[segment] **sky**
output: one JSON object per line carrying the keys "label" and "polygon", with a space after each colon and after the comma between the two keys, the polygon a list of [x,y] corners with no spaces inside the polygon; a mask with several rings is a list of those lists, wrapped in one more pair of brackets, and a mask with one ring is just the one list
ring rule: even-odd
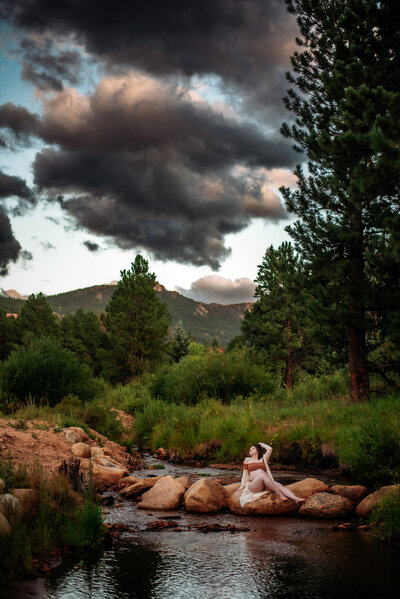
{"label": "sky", "polygon": [[300,158],[278,131],[284,121],[290,119],[282,100],[289,86],[285,77],[298,33],[295,19],[286,11],[285,0],[122,0],[112,3],[101,0],[0,0],[0,288],[29,293],[51,294],[118,280],[122,269],[129,269],[137,253],[142,253],[161,285],[203,302],[233,303],[252,300],[257,269],[267,248],[290,239],[285,227],[291,222],[278,187],[296,185],[293,171]]}

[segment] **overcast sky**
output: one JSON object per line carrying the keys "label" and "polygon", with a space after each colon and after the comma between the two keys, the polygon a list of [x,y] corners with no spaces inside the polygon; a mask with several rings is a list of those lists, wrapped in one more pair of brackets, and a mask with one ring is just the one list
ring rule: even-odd
{"label": "overcast sky", "polygon": [[286,11],[284,0],[128,0],[111,3],[100,0],[0,0],[2,44],[0,66],[0,289],[15,289],[24,294],[41,291],[49,294],[117,280],[121,269],[127,269],[139,251],[147,258],[160,283],[202,301],[228,303],[251,301],[258,266],[267,247],[287,239],[288,217],[278,190],[280,184],[292,185],[295,181],[292,171],[299,158],[278,132],[283,121],[289,118],[281,101],[288,86],[285,77],[298,33],[295,20]]}

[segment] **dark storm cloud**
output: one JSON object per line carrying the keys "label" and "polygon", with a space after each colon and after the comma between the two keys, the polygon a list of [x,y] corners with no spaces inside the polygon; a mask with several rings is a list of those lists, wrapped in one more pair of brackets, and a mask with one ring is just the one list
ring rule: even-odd
{"label": "dark storm cloud", "polygon": [[250,302],[254,302],[255,283],[251,279],[244,277],[239,279],[233,280],[216,275],[209,275],[201,278],[192,283],[190,289],[177,288],[179,292],[198,301],[209,303],[213,302],[217,303],[226,304]]}
{"label": "dark storm cloud", "polygon": [[0,199],[18,198],[18,202],[11,210],[14,216],[24,214],[27,209],[35,203],[35,196],[27,185],[25,181],[19,177],[15,176],[10,176],[0,171]]}
{"label": "dark storm cloud", "polygon": [[23,106],[18,106],[9,102],[0,106],[0,128],[4,129],[9,132],[18,140],[26,140],[31,136],[36,134],[39,122],[38,116],[32,113]]}
{"label": "dark storm cloud", "polygon": [[100,248],[99,244],[96,243],[89,240],[87,240],[83,242],[83,243],[90,252],[96,252],[100,250]]}
{"label": "dark storm cloud", "polygon": [[112,5],[107,0],[87,0],[80,2],[73,0],[0,0],[4,16],[25,32],[40,34],[51,33],[58,36],[73,35],[90,53],[103,60],[115,69],[118,65],[143,70],[156,75],[179,75],[186,76],[216,74],[226,83],[245,90],[244,101],[256,101],[282,110],[281,98],[286,85],[282,74],[289,65],[288,58],[297,32],[295,19],[288,14],[283,0],[215,0],[208,2],[201,0],[125,0]]}
{"label": "dark storm cloud", "polygon": [[0,207],[0,276],[5,276],[8,272],[8,266],[10,262],[16,262],[21,251],[21,245],[15,238],[12,230],[10,220],[3,210]]}
{"label": "dark storm cloud", "polygon": [[75,50],[62,50],[55,45],[52,39],[46,38],[37,40],[25,38],[20,42],[20,52],[23,59],[21,76],[23,80],[29,81],[35,85],[37,89],[42,91],[49,90],[61,91],[63,88],[63,82],[67,82],[71,84],[77,84],[79,81],[79,75],[81,67],[81,58],[79,52]]}

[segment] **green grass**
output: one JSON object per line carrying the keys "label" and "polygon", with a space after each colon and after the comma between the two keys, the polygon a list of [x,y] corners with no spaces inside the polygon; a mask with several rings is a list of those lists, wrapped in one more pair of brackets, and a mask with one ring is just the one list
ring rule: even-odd
{"label": "green grass", "polygon": [[400,544],[400,487],[389,496],[384,498],[374,506],[370,519],[374,526],[375,530],[380,538],[386,542]]}
{"label": "green grass", "polygon": [[[85,497],[72,490],[64,476],[56,473],[47,476],[37,462],[25,474],[24,478],[12,481],[8,478],[8,490],[12,491],[13,486],[35,488],[38,492],[38,501],[26,507],[22,514],[10,511],[6,514],[11,526],[11,534],[5,537],[0,537],[0,573],[4,574],[11,570],[26,573],[32,572],[34,565],[33,559],[46,556],[57,547],[82,547],[97,545],[103,536],[105,529],[101,507],[95,504],[90,488]],[[10,459],[1,458],[0,463],[0,474],[12,470]]]}

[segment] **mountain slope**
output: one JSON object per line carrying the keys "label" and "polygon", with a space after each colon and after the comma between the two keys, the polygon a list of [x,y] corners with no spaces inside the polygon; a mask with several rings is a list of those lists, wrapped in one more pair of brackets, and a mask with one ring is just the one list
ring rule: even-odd
{"label": "mountain slope", "polygon": [[[186,331],[191,333],[197,342],[208,344],[216,337],[222,347],[226,346],[229,340],[240,333],[240,327],[244,312],[251,304],[247,303],[224,305],[214,303],[208,304],[188,298],[174,291],[167,291],[162,285],[157,285],[157,292],[161,300],[166,303],[172,318],[172,328],[180,319]],[[104,311],[115,289],[115,285],[99,285],[85,288],[50,296],[47,299],[54,312],[61,316],[73,314],[79,309],[98,313]],[[0,307],[8,312],[19,313],[24,300],[0,297]]]}

